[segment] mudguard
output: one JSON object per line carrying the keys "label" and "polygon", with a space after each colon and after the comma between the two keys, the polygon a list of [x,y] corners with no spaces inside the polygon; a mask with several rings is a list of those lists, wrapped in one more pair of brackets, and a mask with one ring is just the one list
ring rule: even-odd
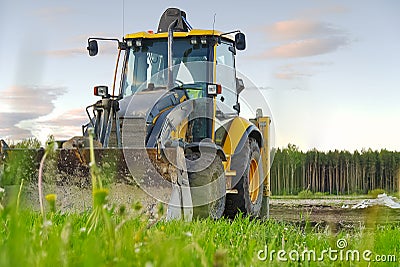
{"label": "mudguard", "polygon": [[227,156],[228,160],[226,167],[227,170],[232,170],[236,172],[236,174],[232,176],[231,185],[229,189],[234,188],[240,179],[246,167],[247,161],[242,158],[247,156],[242,154],[242,150],[249,137],[253,137],[257,142],[257,143],[261,150],[263,143],[263,138],[262,134],[258,128],[254,124],[249,121],[245,119],[240,117],[235,117],[227,130],[227,135],[225,141],[223,145],[223,149]]}

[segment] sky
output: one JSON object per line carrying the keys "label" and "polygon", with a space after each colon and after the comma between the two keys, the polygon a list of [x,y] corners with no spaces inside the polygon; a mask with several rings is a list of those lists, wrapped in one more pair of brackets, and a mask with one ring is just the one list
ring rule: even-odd
{"label": "sky", "polygon": [[237,54],[237,69],[262,90],[271,111],[275,127],[275,147],[285,147],[289,143],[297,145],[303,151],[315,148],[322,151],[335,150],[386,149],[400,151],[400,53],[399,49],[400,37],[400,2],[395,0],[332,0],[236,1],[165,1],[161,0],[145,1],[53,0],[23,1],[1,0],[0,6],[0,139],[17,140],[34,136],[43,141],[52,133],[58,140],[81,134],[81,125],[87,121],[85,107],[95,102],[97,98],[93,96],[93,86],[104,84],[111,88],[117,48],[111,44],[101,44],[98,57],[89,57],[86,50],[87,38],[95,36],[121,38],[124,34],[141,31],[156,30],[162,12],[168,7],[177,7],[185,11],[190,24],[195,28],[211,29],[215,18],[215,28],[222,31],[240,30],[246,34],[247,48]]}

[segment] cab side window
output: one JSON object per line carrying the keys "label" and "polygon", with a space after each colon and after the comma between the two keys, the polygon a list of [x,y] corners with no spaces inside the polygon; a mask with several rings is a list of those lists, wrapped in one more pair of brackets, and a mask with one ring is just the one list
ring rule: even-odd
{"label": "cab side window", "polygon": [[217,97],[217,108],[225,114],[237,113],[233,108],[237,101],[236,80],[235,65],[234,56],[230,49],[234,45],[223,41],[217,45],[216,52],[216,82],[222,86],[222,94]]}

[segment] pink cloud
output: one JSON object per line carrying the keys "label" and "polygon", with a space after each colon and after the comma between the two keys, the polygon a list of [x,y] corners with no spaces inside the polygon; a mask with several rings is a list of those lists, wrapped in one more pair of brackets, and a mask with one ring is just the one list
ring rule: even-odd
{"label": "pink cloud", "polygon": [[339,36],[335,37],[325,38],[315,38],[296,41],[274,47],[261,55],[261,58],[292,58],[307,57],[314,56],[327,53],[332,52],[348,44],[347,38]]}
{"label": "pink cloud", "polygon": [[306,38],[330,34],[339,34],[342,32],[338,29],[329,24],[310,20],[299,19],[295,20],[280,21],[275,23],[269,26],[265,27],[264,31],[269,39],[276,41],[296,40]]}
{"label": "pink cloud", "polygon": [[279,21],[269,26],[265,26],[262,30],[269,41],[268,43],[275,43],[274,47],[267,48],[267,50],[255,57],[261,59],[270,58],[292,58],[309,57],[329,53],[349,44],[350,40],[346,32],[332,24],[308,19],[294,19],[292,20]]}

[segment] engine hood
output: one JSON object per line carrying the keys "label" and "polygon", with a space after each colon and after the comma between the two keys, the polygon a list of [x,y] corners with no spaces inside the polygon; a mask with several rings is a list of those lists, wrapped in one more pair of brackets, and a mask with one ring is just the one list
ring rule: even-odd
{"label": "engine hood", "polygon": [[153,109],[162,97],[169,93],[164,88],[159,90],[145,91],[139,92],[133,95],[124,98],[124,99],[120,100],[119,105],[120,109],[118,113],[119,117],[136,117],[147,118],[152,109]]}

